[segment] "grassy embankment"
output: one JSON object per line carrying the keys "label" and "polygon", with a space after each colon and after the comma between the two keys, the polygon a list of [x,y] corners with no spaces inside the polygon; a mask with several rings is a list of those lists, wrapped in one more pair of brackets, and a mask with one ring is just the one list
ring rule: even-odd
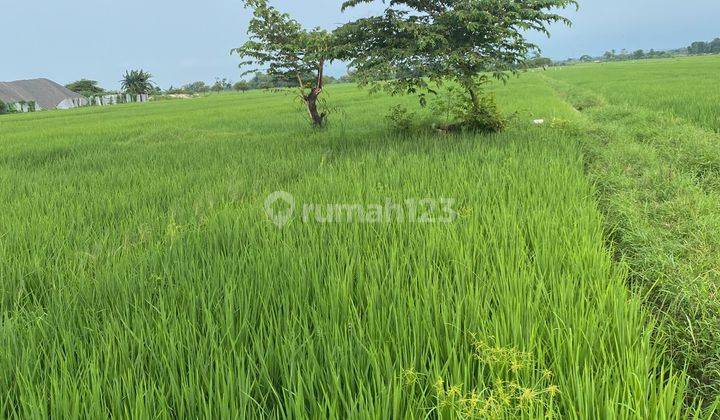
{"label": "grassy embankment", "polygon": [[630,277],[634,285],[639,287],[660,322],[656,336],[678,367],[686,367],[693,380],[692,395],[701,395],[708,404],[720,396],[720,208],[720,137],[713,131],[718,130],[717,92],[714,79],[720,70],[720,56],[688,59],[623,63],[562,69],[545,73],[551,84],[584,114],[585,123],[575,128],[587,158],[587,172],[600,191],[601,203],[614,244],[631,269]]}

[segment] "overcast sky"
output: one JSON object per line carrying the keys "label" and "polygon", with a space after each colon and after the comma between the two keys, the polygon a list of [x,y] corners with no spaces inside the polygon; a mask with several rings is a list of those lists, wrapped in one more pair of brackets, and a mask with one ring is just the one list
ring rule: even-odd
{"label": "overcast sky", "polygon": [[[212,81],[217,77],[239,79],[238,58],[229,56],[229,50],[244,41],[249,13],[243,9],[241,0],[0,0],[0,14],[3,23],[0,44],[0,81],[46,77],[63,84],[82,78],[99,80],[102,86],[111,89],[118,87],[118,82],[126,69],[143,68],[155,75],[155,81],[165,88],[172,84],[176,86],[197,80]],[[571,28],[555,27],[551,40],[533,36],[543,47],[545,55],[559,60],[584,54],[599,55],[610,49],[667,49],[685,46],[696,40],[710,40],[720,35],[720,0],[581,0],[581,11],[568,14],[576,24]],[[340,0],[271,0],[272,4],[290,13],[306,25],[332,28],[350,19],[381,10],[381,3],[343,14],[339,9]],[[344,66],[336,63],[329,73],[337,75],[344,73]]]}

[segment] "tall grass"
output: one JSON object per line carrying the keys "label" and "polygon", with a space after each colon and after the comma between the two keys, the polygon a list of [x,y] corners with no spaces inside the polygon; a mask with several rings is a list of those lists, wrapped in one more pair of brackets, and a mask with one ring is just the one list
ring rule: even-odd
{"label": "tall grass", "polygon": [[[692,395],[703,397],[710,407],[720,399],[720,300],[716,297],[720,286],[719,266],[720,258],[720,185],[717,178],[720,163],[719,136],[670,114],[624,105],[609,105],[597,94],[563,82],[550,81],[562,95],[585,110],[586,122],[573,129],[581,139],[587,162],[587,173],[600,189],[602,207],[606,214],[612,240],[631,269],[630,278],[633,284],[641,290],[660,323],[655,335],[680,369],[687,369],[692,379]],[[597,106],[585,107],[590,102]]]}
{"label": "tall grass", "polygon": [[[520,110],[507,133],[488,137],[423,134],[401,138],[388,134],[380,115],[396,101],[383,96],[371,97],[350,86],[334,87],[328,94],[337,107],[330,129],[314,133],[287,99],[269,94],[224,95],[188,101],[14,116],[0,119],[0,376],[1,416],[19,418],[286,418],[460,418],[468,415],[501,418],[680,418],[697,413],[683,409],[687,380],[664,363],[651,339],[652,320],[625,286],[625,270],[612,262],[611,251],[604,246],[603,222],[573,134],[557,128],[532,126],[531,118],[577,118],[539,78],[517,81],[497,92],[506,109]],[[452,224],[324,224],[294,220],[282,230],[267,221],[262,209],[268,193],[287,190],[303,203],[370,203],[428,197],[456,198],[459,218]]]}

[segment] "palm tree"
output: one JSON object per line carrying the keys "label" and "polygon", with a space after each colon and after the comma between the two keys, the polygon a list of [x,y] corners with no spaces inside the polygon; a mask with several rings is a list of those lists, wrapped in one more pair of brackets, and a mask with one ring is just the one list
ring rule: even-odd
{"label": "palm tree", "polygon": [[151,80],[153,76],[149,73],[142,70],[133,70],[131,71],[126,71],[121,84],[122,89],[127,93],[135,95],[148,94],[154,90],[155,88]]}

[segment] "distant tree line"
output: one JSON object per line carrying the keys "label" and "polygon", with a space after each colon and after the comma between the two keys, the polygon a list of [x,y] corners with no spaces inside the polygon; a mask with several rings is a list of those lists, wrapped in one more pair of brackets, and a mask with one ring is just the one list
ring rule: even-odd
{"label": "distant tree line", "polygon": [[676,55],[672,52],[668,51],[659,51],[652,49],[648,51],[641,49],[630,52],[623,48],[618,54],[615,50],[608,51],[603,54],[602,59],[604,61],[618,61],[635,60],[659,58],[668,58]]}
{"label": "distant tree line", "polygon": [[552,59],[538,55],[537,55],[532,58],[527,59],[523,66],[526,68],[542,68],[551,67],[557,64]]}
{"label": "distant tree line", "polygon": [[578,59],[571,58],[556,64],[572,64],[578,62],[584,62],[603,61],[601,62],[636,60],[662,58],[668,58],[681,56],[715,54],[720,54],[720,38],[717,38],[709,42],[700,41],[694,42],[689,46],[685,48],[661,51],[653,49],[646,51],[642,49],[636,50],[631,52],[623,48],[620,52],[614,49],[606,52],[601,56],[595,57],[588,55],[584,55]]}
{"label": "distant tree line", "polygon": [[[259,72],[256,72],[253,76],[247,83],[247,87],[249,90],[258,89],[271,89],[296,87],[297,81],[292,79],[274,76]],[[323,79],[323,84],[347,83],[352,82],[352,76],[348,75],[338,78],[324,74]],[[306,78],[310,78],[312,75],[306,75]]]}
{"label": "distant tree line", "polygon": [[556,63],[559,65],[566,65],[578,63],[601,62],[625,61],[632,60],[652,59],[663,58],[669,58],[678,55],[676,51],[660,51],[653,49],[646,51],[641,49],[630,52],[628,50],[624,49],[619,52],[613,49],[614,50],[607,51],[601,56],[594,57],[590,55],[584,55],[579,58],[572,58]]}
{"label": "distant tree line", "polygon": [[121,92],[128,94],[138,95],[142,94],[147,95],[161,94],[162,90],[152,81],[153,75],[143,70],[132,70],[125,72],[121,81],[121,91],[119,92],[108,90],[100,86],[98,81],[86,79],[84,78],[66,85],[66,88],[87,98],[116,94]]}
{"label": "distant tree line", "polygon": [[[152,82],[153,75],[143,70],[133,70],[125,73],[121,81],[121,92],[108,90],[100,86],[98,81],[83,78],[64,86],[72,91],[89,98],[122,93],[157,95],[193,95],[204,94],[212,92],[216,93],[232,91],[241,92],[259,89],[281,89],[295,86],[294,81],[260,72],[256,72],[249,80],[241,80],[234,83],[226,78],[217,78],[213,84],[209,84],[203,81],[197,81],[178,87],[171,86],[165,91]],[[345,76],[338,78],[327,75],[323,76],[324,84],[345,83],[355,82],[354,74],[351,70]],[[14,108],[0,102],[0,114],[13,112]]]}
{"label": "distant tree line", "polygon": [[[248,80],[242,80],[234,83],[225,78],[217,78],[214,84],[210,85],[202,81],[198,81],[179,87],[171,87],[164,92],[167,94],[201,94],[213,92],[217,93],[230,91],[243,92],[254,90],[282,89],[286,88],[295,87],[296,81],[270,75],[261,72],[257,72]],[[327,75],[323,76],[324,84],[349,83],[354,81],[353,73],[350,72],[344,76],[338,78]]]}
{"label": "distant tree line", "polygon": [[689,55],[715,54],[720,54],[720,38],[716,38],[712,41],[708,42],[704,42],[700,41],[692,43],[687,49]]}

